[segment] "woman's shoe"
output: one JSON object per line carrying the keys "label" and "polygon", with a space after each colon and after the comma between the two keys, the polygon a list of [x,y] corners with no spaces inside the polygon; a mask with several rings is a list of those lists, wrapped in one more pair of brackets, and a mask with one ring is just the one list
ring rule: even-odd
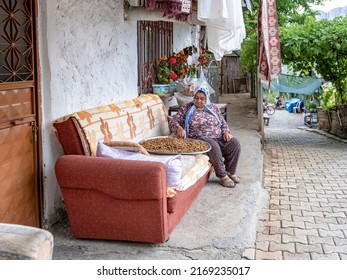
{"label": "woman's shoe", "polygon": [[233,180],[234,183],[239,183],[240,182],[240,178],[235,174],[230,174],[232,173],[228,172],[228,176],[229,176],[231,180]]}
{"label": "woman's shoe", "polygon": [[226,176],[222,178],[220,178],[220,184],[224,187],[231,188],[235,187],[235,185],[234,181],[230,178],[228,177],[230,176]]}

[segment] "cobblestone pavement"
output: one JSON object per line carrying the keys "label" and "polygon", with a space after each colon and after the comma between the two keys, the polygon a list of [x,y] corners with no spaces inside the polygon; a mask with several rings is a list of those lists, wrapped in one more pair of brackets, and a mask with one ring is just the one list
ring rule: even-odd
{"label": "cobblestone pavement", "polygon": [[265,127],[264,174],[264,187],[268,190],[270,197],[268,208],[264,209],[263,213],[260,218],[260,225],[256,239],[255,249],[249,249],[244,252],[243,258],[261,260],[265,259],[276,260],[315,260],[320,259],[347,260],[347,143],[336,140],[321,134],[303,129],[303,116],[299,114],[291,114],[284,110],[278,111],[271,117],[269,125]]}

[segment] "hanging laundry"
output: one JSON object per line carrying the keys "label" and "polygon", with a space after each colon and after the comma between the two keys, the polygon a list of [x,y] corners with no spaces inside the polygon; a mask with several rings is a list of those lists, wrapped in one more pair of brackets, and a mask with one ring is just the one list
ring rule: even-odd
{"label": "hanging laundry", "polygon": [[199,0],[198,5],[198,20],[205,22],[207,31],[208,45],[209,50],[213,52],[216,60],[221,60],[224,55],[232,53],[232,51],[241,49],[241,44],[246,35],[246,34],[243,16],[242,3],[240,0]]}

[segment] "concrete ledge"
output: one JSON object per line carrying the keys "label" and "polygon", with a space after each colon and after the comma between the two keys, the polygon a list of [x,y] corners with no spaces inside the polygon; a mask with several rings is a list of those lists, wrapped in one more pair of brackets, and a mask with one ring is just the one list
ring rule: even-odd
{"label": "concrete ledge", "polygon": [[297,128],[303,130],[305,130],[311,132],[317,133],[333,139],[344,143],[347,143],[347,139],[343,139],[335,135],[329,133],[323,130],[319,129],[309,128],[305,126],[301,126]]}
{"label": "concrete ledge", "polygon": [[0,223],[0,259],[7,260],[47,260],[52,259],[53,249],[53,235],[49,231],[38,228],[26,226],[12,224],[8,224]]}

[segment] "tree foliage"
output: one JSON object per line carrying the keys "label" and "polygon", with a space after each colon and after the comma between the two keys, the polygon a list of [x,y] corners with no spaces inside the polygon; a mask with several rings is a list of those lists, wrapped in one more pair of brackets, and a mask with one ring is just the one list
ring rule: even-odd
{"label": "tree foliage", "polygon": [[347,102],[347,95],[346,91],[347,79],[347,17],[338,17],[331,20],[322,20],[318,21],[311,17],[305,20],[304,24],[291,24],[290,26],[280,29],[280,33],[282,60],[284,64],[291,65],[297,71],[302,70],[308,72],[314,69],[327,81],[329,81],[336,87],[336,100],[338,105]]}
{"label": "tree foliage", "polygon": [[[256,65],[257,43],[257,27],[258,13],[260,2],[260,0],[252,0],[252,12],[244,12],[244,18],[247,32],[248,30],[247,36],[243,42],[241,52],[241,62],[243,69],[247,72],[256,72]],[[290,0],[292,1],[284,0],[276,0],[277,12],[278,16],[279,26],[285,26],[289,23],[297,22],[303,24],[305,17],[315,15],[315,12],[310,8],[310,4],[320,4],[328,0]]]}
{"label": "tree foliage", "polygon": [[[283,64],[291,65],[295,71],[302,71],[307,74],[314,69],[327,81],[330,81],[334,86],[336,90],[336,104],[342,104],[347,102],[347,95],[346,91],[347,81],[347,17],[343,18],[340,17],[333,20],[322,20],[318,21],[311,15],[315,13],[310,10],[309,3],[319,4],[326,1],[293,0],[295,1],[276,0],[279,19],[280,31],[281,52]],[[256,72],[257,36],[257,32],[251,32],[247,36],[242,45],[241,54],[241,63],[244,70],[248,72]],[[255,9],[259,4],[259,0],[253,2]],[[301,15],[297,9],[301,7]]]}
{"label": "tree foliage", "polygon": [[[312,16],[318,13],[311,9],[310,5],[319,5],[330,0],[276,0],[277,11],[279,23],[280,26],[283,26],[289,23],[295,22],[302,23],[307,16]],[[252,12],[246,12],[244,15],[246,26],[249,30],[256,30],[260,0],[252,0]]]}

